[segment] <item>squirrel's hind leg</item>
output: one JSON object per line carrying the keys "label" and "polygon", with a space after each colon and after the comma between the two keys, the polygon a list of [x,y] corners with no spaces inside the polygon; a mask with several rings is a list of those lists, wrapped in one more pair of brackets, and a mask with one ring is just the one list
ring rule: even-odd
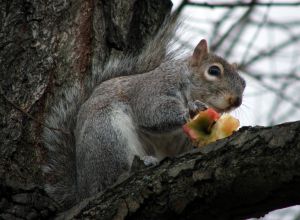
{"label": "squirrel's hind leg", "polygon": [[145,154],[138,138],[133,121],[131,118],[130,112],[127,106],[110,106],[101,109],[91,115],[81,122],[78,122],[80,127],[77,131],[76,157],[77,163],[77,179],[79,196],[82,198],[91,196],[100,191],[113,184],[118,178],[122,174],[129,171],[135,154],[142,158]]}

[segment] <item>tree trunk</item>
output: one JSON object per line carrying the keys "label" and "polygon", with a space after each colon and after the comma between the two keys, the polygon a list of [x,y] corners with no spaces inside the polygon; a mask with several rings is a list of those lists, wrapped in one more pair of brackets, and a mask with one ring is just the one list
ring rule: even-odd
{"label": "tree trunk", "polygon": [[[169,0],[130,0],[126,1],[114,0],[110,1],[82,0],[55,0],[51,1],[37,0],[28,1],[22,0],[0,1],[0,116],[0,219],[43,219],[52,217],[57,214],[57,206],[42,190],[43,178],[39,167],[47,160],[47,153],[43,147],[40,138],[44,115],[60,92],[76,82],[81,82],[94,71],[99,71],[111,54],[122,56],[125,53],[138,53],[148,38],[156,32],[166,15],[170,12],[171,4]],[[299,203],[299,178],[300,122],[281,125],[271,128],[245,128],[230,138],[202,148],[200,152],[194,152],[175,159],[166,159],[158,167],[144,168],[116,186],[95,197],[84,201],[60,216],[66,218],[78,218],[121,219],[125,217],[135,219],[169,219],[173,218],[186,219],[230,219],[256,216],[276,208]]]}
{"label": "tree trunk", "polygon": [[[37,192],[32,184],[39,185],[43,184],[43,179],[40,168],[47,158],[40,139],[44,114],[60,92],[76,82],[81,82],[94,71],[99,71],[110,55],[121,55],[125,53],[138,53],[146,41],[148,37],[154,34],[162,23],[166,15],[170,13],[172,3],[168,0],[130,0],[126,1],[114,0],[110,1],[98,0],[54,0],[50,1],[44,0],[5,0],[0,2],[0,116],[0,175],[2,191],[8,189],[1,195],[0,206],[0,215],[6,210],[6,218],[12,217],[24,217],[26,212],[16,204],[16,211],[11,211],[14,207],[14,203],[9,194]],[[49,200],[45,200],[45,210]],[[44,217],[48,215],[44,211]]]}

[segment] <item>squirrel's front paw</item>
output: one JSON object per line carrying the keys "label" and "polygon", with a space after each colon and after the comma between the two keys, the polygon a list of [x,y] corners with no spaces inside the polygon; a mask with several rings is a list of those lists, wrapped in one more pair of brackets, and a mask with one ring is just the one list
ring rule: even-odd
{"label": "squirrel's front paw", "polygon": [[153,156],[146,156],[140,157],[136,155],[135,155],[131,166],[130,173],[133,173],[146,168],[147,167],[160,164],[159,163],[159,159]]}
{"label": "squirrel's front paw", "polygon": [[190,117],[192,118],[196,115],[201,111],[203,111],[207,109],[207,106],[202,102],[198,100],[192,102],[188,102],[188,106]]}
{"label": "squirrel's front paw", "polygon": [[143,161],[145,166],[147,166],[158,165],[159,163],[159,162],[158,158],[157,158],[153,156],[145,156],[141,158]]}

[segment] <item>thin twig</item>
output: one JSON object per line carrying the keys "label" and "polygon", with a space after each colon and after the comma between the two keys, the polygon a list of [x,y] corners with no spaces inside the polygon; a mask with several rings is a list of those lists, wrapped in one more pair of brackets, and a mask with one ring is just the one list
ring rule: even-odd
{"label": "thin twig", "polygon": [[249,42],[247,46],[241,62],[242,63],[244,63],[248,56],[249,52],[254,44],[254,43],[256,40],[259,34],[262,29],[262,28],[266,22],[268,18],[270,10],[270,7],[268,7],[267,10],[264,15],[262,20],[257,27],[257,28],[252,38]]}
{"label": "thin twig", "polygon": [[[192,6],[202,7],[217,8],[223,8],[227,7],[228,8],[245,7],[249,7],[253,6],[253,4],[253,3],[240,2],[234,3],[217,3],[211,4],[213,3],[208,3],[204,2],[204,3],[193,2],[189,1],[187,4],[187,5]],[[280,7],[289,7],[300,6],[300,2],[272,2],[274,3],[266,2],[258,2],[254,3],[255,6],[269,7],[270,6],[275,7],[273,6]]]}
{"label": "thin twig", "polygon": [[281,123],[279,122],[283,122],[287,120],[287,118],[294,114],[297,110],[298,109],[293,108],[293,105],[287,112],[286,110],[281,114],[283,115],[281,115],[276,118],[276,122],[274,123],[278,122]]}
{"label": "thin twig", "polygon": [[[274,100],[273,105],[270,109],[270,114],[269,114],[271,117],[269,124],[273,124],[277,121],[275,120],[276,118],[278,121],[278,117],[275,117],[276,111],[279,112],[280,108],[281,110],[280,105],[282,104],[283,100],[278,97],[276,98],[278,99]],[[295,66],[295,62],[296,64],[298,60],[298,57],[295,55],[298,49],[296,48],[294,48],[294,56],[292,56],[290,66],[291,64],[292,69],[291,74],[297,75],[296,74],[298,69],[298,65]],[[288,78],[286,78],[284,82],[281,85],[280,91],[285,91],[290,88],[294,80],[292,80]]]}
{"label": "thin twig", "polygon": [[[269,91],[273,92],[275,94],[283,99],[284,99],[289,102],[289,103],[295,107],[299,108],[300,110],[300,102],[298,102],[294,100],[282,92],[278,90],[279,89],[273,87],[269,85],[263,81],[262,80],[258,80],[261,86],[268,90]],[[246,74],[250,77],[256,80],[257,80],[256,78],[252,76],[253,75],[246,71],[245,70],[245,74]]]}
{"label": "thin twig", "polygon": [[188,4],[188,0],[182,0],[182,1],[178,7],[174,10],[173,14],[175,14],[177,16],[181,13],[184,7]]}
{"label": "thin twig", "polygon": [[216,51],[223,43],[228,37],[233,30],[241,24],[245,20],[249,17],[251,13],[254,8],[253,5],[255,5],[255,4],[257,0],[253,0],[251,1],[252,5],[240,18],[237,22],[233,23],[231,26],[222,36],[215,44],[211,45],[211,47],[212,51]]}
{"label": "thin twig", "polygon": [[287,40],[279,44],[273,48],[267,51],[262,51],[258,54],[254,56],[244,63],[241,63],[240,68],[243,69],[244,69],[250,65],[256,62],[256,61],[260,61],[264,58],[268,56],[269,56],[273,55],[290,45],[294,43],[295,43],[300,40],[300,36],[299,35],[297,36],[293,36]]}
{"label": "thin twig", "polygon": [[233,12],[233,8],[232,8],[228,10],[227,10],[217,22],[213,22],[216,24],[213,25],[214,29],[213,28],[212,34],[210,38],[210,42],[213,44],[216,44],[214,43],[217,39],[217,38],[219,35],[220,28],[224,23],[226,21],[229,19]]}
{"label": "thin twig", "polygon": [[248,23],[249,17],[248,18],[244,20],[240,23],[239,27],[235,33],[231,35],[235,36],[234,37],[224,54],[224,57],[229,57],[231,54],[236,45],[239,43],[241,38],[242,38],[244,31],[248,26],[246,24]]}

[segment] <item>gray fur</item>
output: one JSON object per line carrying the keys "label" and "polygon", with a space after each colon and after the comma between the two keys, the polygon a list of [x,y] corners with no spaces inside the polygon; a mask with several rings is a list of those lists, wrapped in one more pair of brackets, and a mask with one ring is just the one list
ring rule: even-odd
{"label": "gray fur", "polygon": [[63,93],[60,100],[52,109],[50,113],[46,118],[45,123],[52,127],[61,129],[62,131],[55,130],[44,127],[42,138],[45,146],[48,150],[48,164],[42,167],[44,174],[51,174],[53,179],[60,180],[53,184],[49,183],[45,185],[46,191],[58,202],[67,206],[72,205],[76,199],[76,188],[74,183],[76,182],[76,172],[75,151],[75,142],[73,130],[76,125],[76,117],[74,117],[77,113],[81,103],[82,103],[80,86],[77,83],[74,87]]}
{"label": "gray fur", "polygon": [[[192,149],[192,145],[182,131],[182,126],[190,118],[190,112],[204,109],[202,103],[225,111],[237,107],[229,103],[227,97],[234,96],[242,97],[244,87],[244,80],[237,74],[235,69],[223,59],[212,54],[202,54],[198,51],[202,58],[197,66],[190,64],[191,57],[176,59],[173,54],[166,54],[166,49],[175,24],[169,22],[165,24],[164,28],[146,48],[140,56],[132,58],[128,57],[119,61],[115,60],[109,62],[101,74],[94,75],[90,81],[86,90],[91,92],[87,94],[86,98],[81,94],[78,85],[66,92],[59,103],[53,108],[46,121],[49,126],[67,130],[70,134],[45,128],[43,135],[44,142],[49,151],[49,162],[44,171],[56,176],[57,182],[47,186],[48,192],[58,201],[66,207],[71,205],[104,189],[113,183],[123,174],[129,171],[135,154],[141,158],[156,158],[160,160],[167,156],[174,156]],[[205,72],[210,65],[217,62],[224,68],[224,74],[218,80],[212,81],[205,79]]]}
{"label": "gray fur", "polygon": [[[127,55],[121,59],[112,57],[102,71],[93,71],[92,77],[87,77],[84,88],[77,84],[62,93],[59,99],[47,115],[44,122],[50,127],[58,128],[63,131],[54,130],[45,127],[42,134],[42,138],[45,146],[48,150],[48,163],[42,167],[44,173],[51,176],[51,183],[47,183],[45,186],[46,191],[57,201],[64,207],[69,207],[79,200],[77,183],[76,152],[76,146],[74,132],[76,125],[77,116],[79,109],[85,100],[89,97],[96,86],[106,80],[120,76],[138,74],[149,71],[158,67],[164,61],[173,59],[176,55],[171,49],[173,43],[172,38],[177,28],[176,17],[168,17],[155,37],[149,41],[139,56],[132,57],[131,55]],[[106,182],[110,182],[116,178],[114,176],[107,178]],[[123,166],[128,167],[128,163]],[[121,170],[116,172],[116,176]],[[130,154],[129,159],[132,159]]]}

